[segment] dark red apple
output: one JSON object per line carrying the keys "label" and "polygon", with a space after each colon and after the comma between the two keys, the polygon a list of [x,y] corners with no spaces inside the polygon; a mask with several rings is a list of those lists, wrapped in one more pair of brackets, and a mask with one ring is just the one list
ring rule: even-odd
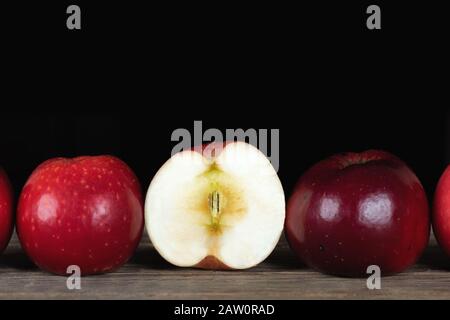
{"label": "dark red apple", "polygon": [[441,177],[437,186],[435,193],[434,203],[433,218],[433,230],[437,240],[443,250],[450,256],[450,166],[448,166]]}
{"label": "dark red apple", "polygon": [[286,220],[286,235],[292,250],[308,265],[325,273],[346,276],[365,276],[369,265],[378,265],[383,275],[401,272],[416,262],[428,243],[430,228],[429,210],[426,195],[420,181],[407,165],[398,158],[384,151],[367,151],[359,154],[353,153],[337,155],[316,164],[301,177],[289,201]]}
{"label": "dark red apple", "polygon": [[22,246],[31,259],[41,268],[47,271],[64,275],[69,265],[78,265],[83,275],[109,272],[121,266],[131,257],[141,238],[143,227],[143,201],[138,180],[130,168],[119,159],[111,156],[97,156],[71,159],[57,158],[46,161],[34,171],[24,187],[19,200],[17,218],[17,231]]}
{"label": "dark red apple", "polygon": [[11,237],[12,232],[14,223],[13,214],[13,195],[11,185],[7,176],[4,170],[0,166],[0,254],[5,249]]}

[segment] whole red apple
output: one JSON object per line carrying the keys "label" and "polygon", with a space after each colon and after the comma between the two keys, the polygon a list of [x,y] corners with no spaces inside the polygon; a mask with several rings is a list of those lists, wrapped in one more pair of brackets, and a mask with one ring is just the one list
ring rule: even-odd
{"label": "whole red apple", "polygon": [[46,161],[34,171],[24,187],[19,200],[17,218],[17,231],[22,246],[31,259],[44,270],[58,274],[66,274],[68,266],[75,265],[79,266],[83,275],[108,272],[121,266],[131,257],[141,238],[143,227],[143,202],[139,182],[132,170],[123,161],[111,156],[97,156],[95,157],[82,157],[71,159],[57,158]]}
{"label": "whole red apple", "polygon": [[7,176],[4,170],[0,166],[0,254],[5,249],[11,237],[12,232],[14,223],[13,214],[13,195],[11,185]]}
{"label": "whole red apple", "polygon": [[435,193],[434,203],[433,218],[433,230],[437,240],[443,250],[450,256],[450,166],[448,166],[441,177],[437,186]]}
{"label": "whole red apple", "polygon": [[416,261],[428,243],[430,230],[429,211],[426,195],[420,182],[414,173],[398,158],[386,152],[371,150],[359,154],[353,153],[337,155],[316,164],[301,177],[289,201],[286,220],[286,232],[289,243],[294,252],[308,265],[325,273],[346,276],[366,276],[367,266],[378,265],[384,275],[403,271]]}

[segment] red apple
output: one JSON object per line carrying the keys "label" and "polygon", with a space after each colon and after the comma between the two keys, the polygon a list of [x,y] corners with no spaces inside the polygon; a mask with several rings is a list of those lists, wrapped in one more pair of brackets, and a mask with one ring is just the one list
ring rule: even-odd
{"label": "red apple", "polygon": [[13,195],[11,186],[7,176],[4,170],[0,166],[0,254],[5,249],[10,239],[13,229],[13,221],[14,223],[13,214]]}
{"label": "red apple", "polygon": [[450,166],[448,166],[441,177],[438,184],[435,194],[433,216],[433,230],[438,242],[443,250],[450,256]]}
{"label": "red apple", "polygon": [[141,238],[143,227],[143,202],[139,182],[132,170],[123,161],[111,156],[97,156],[71,159],[57,158],[46,161],[34,171],[24,187],[19,200],[17,218],[17,231],[22,246],[31,259],[41,268],[47,271],[62,275],[66,273],[68,266],[73,265],[79,266],[83,275],[108,272],[121,266],[131,257]]}
{"label": "red apple", "polygon": [[325,273],[346,276],[365,276],[369,265],[378,265],[383,275],[401,272],[416,262],[428,243],[430,227],[428,203],[424,190],[419,180],[406,164],[396,157],[384,151],[367,151],[359,154],[353,153],[337,155],[316,164],[301,177],[289,201],[286,220],[286,230],[287,238],[293,251],[308,265]]}

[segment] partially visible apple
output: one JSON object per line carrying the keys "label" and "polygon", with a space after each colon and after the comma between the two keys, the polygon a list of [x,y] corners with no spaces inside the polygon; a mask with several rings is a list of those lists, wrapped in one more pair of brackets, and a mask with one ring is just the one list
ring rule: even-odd
{"label": "partially visible apple", "polygon": [[346,276],[366,276],[367,267],[373,265],[379,266],[383,275],[401,272],[416,262],[428,243],[430,227],[429,210],[426,196],[423,188],[417,177],[404,162],[389,153],[381,151],[367,151],[359,154],[352,153],[337,155],[316,164],[301,177],[289,201],[286,219],[286,235],[292,249],[306,264],[325,273]]}
{"label": "partially visible apple", "polygon": [[433,217],[433,230],[437,240],[442,249],[450,256],[450,166],[447,166],[446,170],[445,170],[440,179],[435,192],[434,204]]}
{"label": "partially visible apple", "polygon": [[274,249],[282,232],[285,215],[285,203],[283,189],[276,172],[265,155],[256,148],[244,142],[233,142],[225,144],[212,144],[203,148],[177,153],[166,162],[160,169],[152,181],[147,194],[145,206],[146,226],[151,240],[155,248],[168,262],[181,267],[195,267],[209,269],[243,269],[253,267],[265,259]]}
{"label": "partially visible apple", "polygon": [[123,265],[132,255],[140,240],[143,228],[143,212],[142,197],[138,180],[130,168],[119,159],[111,156],[97,156],[95,157],[82,157],[71,159],[57,158],[46,161],[34,171],[24,187],[19,200],[17,220],[17,231],[22,246],[31,259],[41,268],[50,272],[63,275],[71,265],[79,266],[83,275],[109,272]]}
{"label": "partially visible apple", "polygon": [[0,166],[0,255],[6,247],[11,237],[13,229],[14,224],[13,213],[13,194],[11,185],[7,176],[4,170]]}

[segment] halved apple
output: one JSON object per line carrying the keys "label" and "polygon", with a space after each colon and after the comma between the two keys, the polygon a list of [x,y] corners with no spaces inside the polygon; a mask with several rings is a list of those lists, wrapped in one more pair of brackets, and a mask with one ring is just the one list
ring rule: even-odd
{"label": "halved apple", "polygon": [[281,235],[285,217],[285,201],[283,189],[276,172],[265,155],[252,145],[242,142],[232,142],[225,145],[210,145],[201,151],[184,151],[176,154],[163,165],[152,181],[146,196],[145,210],[147,231],[155,248],[168,262],[181,267],[195,267],[209,269],[244,269],[252,267],[263,261],[274,249]]}

